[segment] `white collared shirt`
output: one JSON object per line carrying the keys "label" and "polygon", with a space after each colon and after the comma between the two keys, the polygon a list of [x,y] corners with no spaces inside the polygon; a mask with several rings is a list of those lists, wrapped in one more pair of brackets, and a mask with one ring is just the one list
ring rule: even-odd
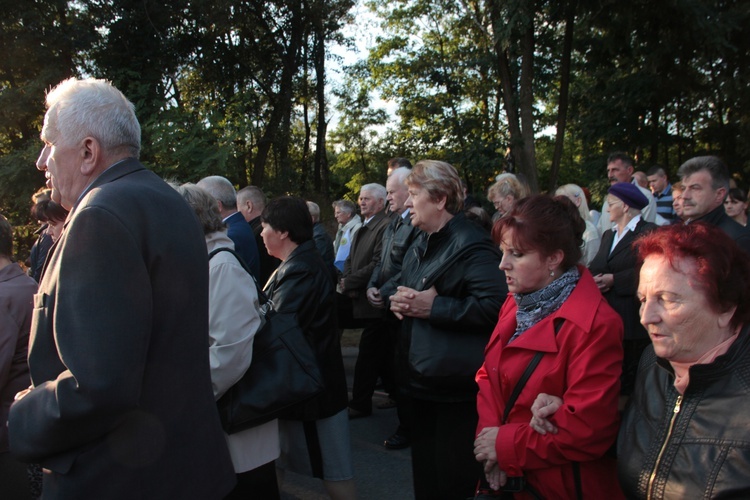
{"label": "white collared shirt", "polygon": [[627,233],[629,231],[634,231],[637,224],[641,219],[641,214],[638,214],[626,225],[622,232],[619,232],[617,225],[613,225],[614,238],[610,250],[610,255],[617,245]]}

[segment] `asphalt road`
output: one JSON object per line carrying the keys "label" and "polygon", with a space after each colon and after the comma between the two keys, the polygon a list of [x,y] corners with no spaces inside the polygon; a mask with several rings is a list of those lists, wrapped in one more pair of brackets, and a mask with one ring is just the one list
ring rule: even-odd
{"label": "asphalt road", "polygon": [[[358,419],[350,420],[350,429],[358,500],[382,500],[387,499],[410,500],[414,499],[412,486],[410,449],[398,450],[388,450],[383,445],[383,441],[395,431],[397,424],[396,409],[379,410],[374,407],[372,416]],[[292,473],[287,473],[282,486],[282,500],[327,500],[328,497],[320,480]],[[351,392],[354,365],[358,350],[352,347],[344,347],[343,350],[348,386]],[[382,393],[376,392],[374,404],[381,402],[386,398]]]}

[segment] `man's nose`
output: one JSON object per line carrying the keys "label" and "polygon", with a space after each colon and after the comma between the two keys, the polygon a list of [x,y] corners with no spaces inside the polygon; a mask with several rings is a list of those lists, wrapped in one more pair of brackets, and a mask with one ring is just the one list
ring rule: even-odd
{"label": "man's nose", "polygon": [[46,170],[47,166],[47,161],[49,154],[49,146],[45,145],[40,154],[36,162],[36,168],[40,170]]}

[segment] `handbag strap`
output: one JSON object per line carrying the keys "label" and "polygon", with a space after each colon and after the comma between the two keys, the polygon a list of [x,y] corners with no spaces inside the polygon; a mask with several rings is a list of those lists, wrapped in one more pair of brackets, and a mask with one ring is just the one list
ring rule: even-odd
{"label": "handbag strap", "polygon": [[252,279],[255,285],[258,297],[259,303],[262,307],[270,300],[260,287],[252,271],[242,257],[233,249],[226,247],[221,247],[216,249],[215,249],[208,254],[208,260],[220,252],[228,252],[232,254]]}
{"label": "handbag strap", "polygon": [[[518,397],[532,374],[541,360],[545,353],[541,351],[538,351],[531,360],[515,386],[506,404],[503,414],[501,424],[505,424],[510,413]],[[561,327],[564,322],[564,318],[556,318],[554,321],[555,336],[558,333]]]}

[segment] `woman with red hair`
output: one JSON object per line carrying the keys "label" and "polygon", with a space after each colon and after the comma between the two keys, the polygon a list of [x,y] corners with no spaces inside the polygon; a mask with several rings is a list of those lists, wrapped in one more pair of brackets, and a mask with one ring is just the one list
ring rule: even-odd
{"label": "woman with red hair", "polygon": [[[601,295],[590,272],[580,264],[582,236],[585,225],[573,203],[566,197],[533,196],[519,201],[510,214],[496,222],[492,236],[503,252],[500,269],[504,271],[510,294],[501,309],[499,319],[485,351],[485,362],[477,374],[479,423],[475,443],[475,458],[484,464],[484,471],[490,489],[521,493],[542,498],[619,498],[615,461],[605,453],[614,444],[618,429],[618,402],[622,361],[622,320]],[[541,426],[532,427],[532,416],[544,420]],[[553,408],[555,415],[545,419]]]}
{"label": "woman with red hair", "polygon": [[750,320],[750,262],[744,252],[719,228],[700,223],[667,226],[645,236],[636,243],[641,269],[637,295],[641,305],[640,318],[652,341],[641,358],[633,395],[624,416],[618,442],[618,466],[621,485],[629,498],[750,498],[750,389],[750,338],[747,333]]}

